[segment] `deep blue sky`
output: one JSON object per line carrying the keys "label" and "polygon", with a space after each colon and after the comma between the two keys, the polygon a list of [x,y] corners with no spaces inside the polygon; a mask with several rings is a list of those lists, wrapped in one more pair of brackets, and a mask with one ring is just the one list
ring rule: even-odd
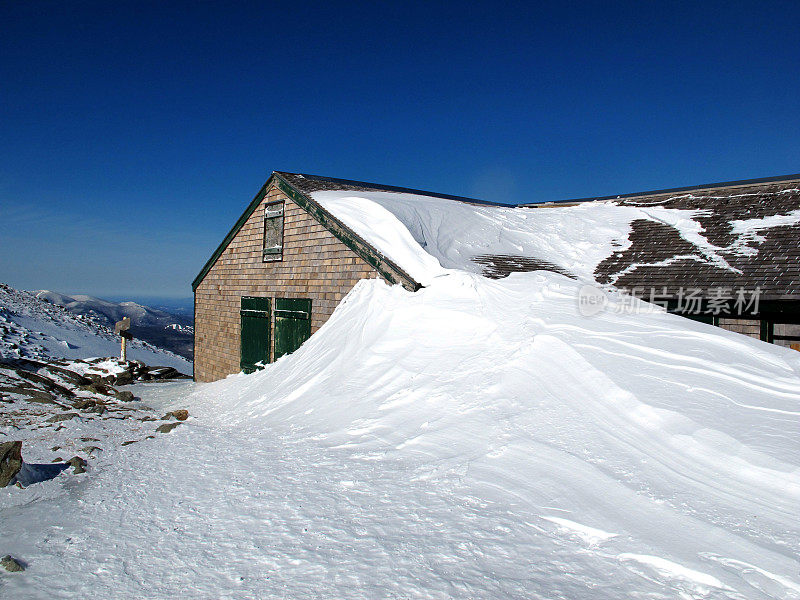
{"label": "deep blue sky", "polygon": [[187,296],[191,280],[273,169],[296,171],[386,183],[508,202],[566,199],[800,172],[800,3],[732,2],[463,3],[331,4],[240,2],[0,2],[0,280],[17,287],[111,296]]}

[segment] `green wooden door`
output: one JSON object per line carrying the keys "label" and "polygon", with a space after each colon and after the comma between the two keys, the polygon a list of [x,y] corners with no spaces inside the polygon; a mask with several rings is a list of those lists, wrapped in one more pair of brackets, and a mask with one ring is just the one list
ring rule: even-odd
{"label": "green wooden door", "polygon": [[241,298],[241,342],[240,367],[245,373],[250,373],[258,369],[255,363],[268,363],[270,358],[270,298],[245,296]]}
{"label": "green wooden door", "polygon": [[310,337],[311,327],[311,299],[298,299],[276,298],[275,303],[275,342],[274,355],[276,360],[281,356],[293,352],[298,348]]}

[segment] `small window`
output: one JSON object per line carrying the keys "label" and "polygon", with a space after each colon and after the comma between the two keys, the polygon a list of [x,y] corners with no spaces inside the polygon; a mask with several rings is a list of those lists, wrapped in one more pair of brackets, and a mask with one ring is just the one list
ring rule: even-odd
{"label": "small window", "polygon": [[263,261],[273,261],[282,260],[283,242],[284,206],[283,201],[266,204],[265,208],[264,219]]}

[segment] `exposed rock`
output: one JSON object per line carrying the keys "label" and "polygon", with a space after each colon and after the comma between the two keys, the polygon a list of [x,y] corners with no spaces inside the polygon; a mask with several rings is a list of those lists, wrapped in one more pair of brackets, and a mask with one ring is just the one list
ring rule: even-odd
{"label": "exposed rock", "polygon": [[21,572],[25,570],[25,567],[16,559],[10,555],[4,555],[0,560],[0,565],[7,570],[5,571],[14,572]]}
{"label": "exposed rock", "polygon": [[86,471],[85,467],[87,463],[83,458],[76,456],[72,458],[66,463],[74,468],[73,473],[78,474],[85,473]]}
{"label": "exposed rock", "polygon": [[154,367],[149,370],[148,374],[151,378],[158,379],[173,379],[188,378],[188,376],[182,374],[175,369],[171,367]]}
{"label": "exposed rock", "polygon": [[[14,386],[3,386],[0,390],[0,392],[22,396],[24,396],[27,401],[45,404],[57,404],[53,395],[45,391],[30,387]],[[13,400],[8,400],[9,402],[13,402]]]}
{"label": "exposed rock", "polygon": [[97,405],[97,401],[94,399],[90,399],[86,398],[84,399],[77,400],[73,403],[73,407],[82,410],[88,410],[93,408]]}
{"label": "exposed rock", "polygon": [[135,396],[132,392],[125,390],[122,391],[116,390],[114,392],[116,399],[122,402],[130,402],[135,400]]}
{"label": "exposed rock", "polygon": [[80,389],[91,392],[91,393],[109,396],[114,395],[114,390],[108,386],[102,383],[97,382],[93,382],[87,385],[82,385]]}
{"label": "exposed rock", "polygon": [[124,446],[129,445],[135,443],[137,443],[138,440],[129,440],[121,443],[121,446]]}
{"label": "exposed rock", "polygon": [[111,383],[115,385],[126,385],[132,383],[134,380],[134,376],[130,371],[126,371],[116,375]]}
{"label": "exposed rock", "polygon": [[31,387],[48,393],[53,396],[60,396],[68,398],[76,396],[70,387],[76,381],[85,382],[84,378],[73,372],[62,369],[50,370],[50,364],[27,359],[18,359],[12,363],[0,361],[0,365],[12,372],[17,385],[21,387]]}
{"label": "exposed rock", "polygon": [[168,420],[174,417],[176,419],[179,421],[185,421],[189,416],[188,410],[183,409],[177,409],[179,410],[172,411],[166,414],[162,418],[162,420]]}
{"label": "exposed rock", "polygon": [[23,463],[21,455],[22,441],[0,442],[0,487],[5,487],[14,479],[21,468]]}
{"label": "exposed rock", "polygon": [[70,412],[68,413],[58,414],[54,415],[46,420],[47,422],[52,423],[69,420],[81,416],[75,412]]}
{"label": "exposed rock", "polygon": [[156,431],[160,433],[169,433],[174,429],[182,423],[178,420],[177,422],[165,423],[157,427]]}

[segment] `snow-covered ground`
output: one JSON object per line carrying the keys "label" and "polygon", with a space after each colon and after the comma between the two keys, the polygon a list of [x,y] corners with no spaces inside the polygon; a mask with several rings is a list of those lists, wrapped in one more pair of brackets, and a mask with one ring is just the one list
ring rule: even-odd
{"label": "snow-covered ground", "polygon": [[373,280],[360,282],[324,327],[296,352],[252,375],[234,375],[214,384],[138,384],[134,392],[156,411],[187,407],[192,417],[175,431],[102,453],[84,476],[67,474],[26,489],[0,489],[0,554],[11,553],[29,564],[24,574],[0,574],[0,595],[7,597],[163,598],[173,596],[203,598],[800,598],[800,437],[800,354],[655,310],[645,304],[612,295],[607,309],[590,318],[578,313],[579,283],[550,272],[519,273],[497,281],[450,269],[430,278],[430,287],[414,293]]}
{"label": "snow-covered ground", "polygon": [[[120,338],[92,316],[72,314],[67,308],[44,300],[32,293],[16,290],[0,283],[0,359],[29,358],[44,360],[61,358],[72,359],[119,356],[120,350]],[[159,348],[141,340],[133,339],[128,344],[128,359],[141,361],[149,365],[170,366],[185,374],[192,374],[192,363],[172,352]]]}

